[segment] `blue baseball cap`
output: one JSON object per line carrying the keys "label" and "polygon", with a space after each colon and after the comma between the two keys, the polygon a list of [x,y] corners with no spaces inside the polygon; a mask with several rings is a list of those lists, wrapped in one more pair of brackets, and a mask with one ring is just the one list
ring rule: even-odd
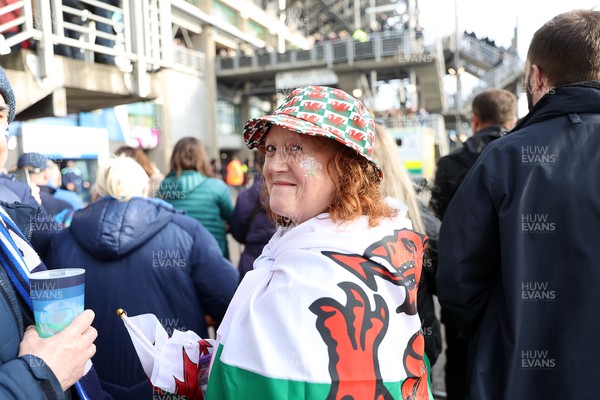
{"label": "blue baseball cap", "polygon": [[44,155],[37,153],[30,152],[32,153],[25,153],[19,156],[17,163],[17,168],[27,168],[30,172],[34,173],[38,173],[46,169],[47,163],[48,158]]}

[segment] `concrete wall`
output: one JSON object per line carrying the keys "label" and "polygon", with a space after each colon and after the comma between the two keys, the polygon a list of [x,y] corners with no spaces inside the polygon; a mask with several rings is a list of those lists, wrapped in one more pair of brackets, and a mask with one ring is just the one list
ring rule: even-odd
{"label": "concrete wall", "polygon": [[206,144],[212,141],[209,137],[211,133],[207,126],[206,104],[207,92],[204,78],[170,70],[164,70],[159,73],[159,96],[156,100],[157,108],[157,126],[160,130],[160,139],[159,146],[150,152],[149,156],[157,165],[162,172],[167,173],[172,149],[178,140],[187,136],[197,137]]}

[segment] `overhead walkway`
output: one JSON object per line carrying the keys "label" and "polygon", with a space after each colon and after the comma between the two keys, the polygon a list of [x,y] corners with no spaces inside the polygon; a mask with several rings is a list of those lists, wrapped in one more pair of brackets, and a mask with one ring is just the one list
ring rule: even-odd
{"label": "overhead walkway", "polygon": [[[284,53],[268,52],[244,56],[216,58],[216,73],[218,81],[231,89],[238,90],[244,95],[260,95],[273,94],[288,87],[278,86],[277,77],[283,74],[301,74],[306,71],[314,71],[318,74],[329,71],[337,75],[353,73],[367,75],[374,70],[379,80],[394,79],[410,77],[410,71],[414,73],[422,105],[431,113],[442,113],[450,117],[458,112],[455,108],[455,98],[447,96],[444,91],[442,78],[447,74],[447,69],[454,66],[456,44],[452,35],[425,45],[422,39],[417,39],[414,34],[396,31],[372,34],[367,42],[359,42],[351,39],[322,42],[307,50],[289,50]],[[465,115],[470,111],[469,103],[476,94],[488,87],[502,87],[515,92],[522,77],[522,62],[519,57],[464,33],[459,39],[459,61],[467,71],[482,80],[472,93],[463,94],[461,113]],[[298,84],[304,84],[306,80],[298,78]],[[443,47],[440,51],[440,42]]]}
{"label": "overhead walkway", "polygon": [[454,34],[447,36],[443,39],[445,60],[448,68],[452,67],[456,69],[454,64],[455,58],[455,52],[458,47],[460,66],[465,67],[468,72],[480,78],[481,78],[490,70],[502,62],[502,59],[507,52],[503,49],[492,45],[465,33],[459,35],[457,47],[456,39]]}
{"label": "overhead walkway", "polygon": [[[298,71],[312,70],[319,71],[328,70],[337,75],[359,74],[369,74],[375,70],[379,79],[404,78],[409,76],[412,70],[418,78],[416,84],[421,88],[421,100],[431,112],[441,112],[446,109],[445,97],[442,84],[442,79],[445,69],[442,44],[439,40],[429,43],[411,33],[395,32],[371,34],[366,42],[360,42],[352,39],[328,41],[323,42],[307,50],[289,50],[284,53],[271,52],[246,56],[241,55],[229,58],[216,58],[216,74],[219,82],[230,87],[242,87],[246,83],[252,83],[242,94],[259,94],[274,93],[282,88],[276,86],[275,78],[277,74]],[[357,82],[353,87],[343,89],[350,90],[359,86]]]}

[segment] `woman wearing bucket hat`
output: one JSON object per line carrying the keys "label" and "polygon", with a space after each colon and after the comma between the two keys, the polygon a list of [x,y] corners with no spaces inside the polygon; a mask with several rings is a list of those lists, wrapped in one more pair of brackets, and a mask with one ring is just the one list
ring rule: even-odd
{"label": "woman wearing bucket hat", "polygon": [[217,333],[217,343],[207,393],[207,399],[319,399],[330,398],[381,399],[426,399],[431,397],[427,382],[427,370],[423,361],[423,340],[416,308],[416,296],[427,239],[411,230],[405,204],[387,202],[380,193],[381,168],[371,159],[374,137],[374,123],[364,105],[343,91],[329,87],[309,86],[294,90],[273,114],[248,121],[244,128],[244,138],[249,148],[257,148],[265,153],[266,210],[276,222],[278,229],[240,285]]}

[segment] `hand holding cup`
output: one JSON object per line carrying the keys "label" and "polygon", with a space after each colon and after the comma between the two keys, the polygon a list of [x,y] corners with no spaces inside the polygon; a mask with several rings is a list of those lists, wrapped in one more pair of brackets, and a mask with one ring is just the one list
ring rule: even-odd
{"label": "hand holding cup", "polygon": [[26,330],[19,349],[19,356],[30,354],[40,358],[48,365],[59,381],[63,390],[68,389],[83,376],[86,363],[96,353],[96,347],[93,343],[97,336],[97,330],[90,325],[95,316],[92,310],[86,310],[77,317],[65,328],[60,332],[49,338],[41,338],[37,332],[35,326],[29,326]]}

